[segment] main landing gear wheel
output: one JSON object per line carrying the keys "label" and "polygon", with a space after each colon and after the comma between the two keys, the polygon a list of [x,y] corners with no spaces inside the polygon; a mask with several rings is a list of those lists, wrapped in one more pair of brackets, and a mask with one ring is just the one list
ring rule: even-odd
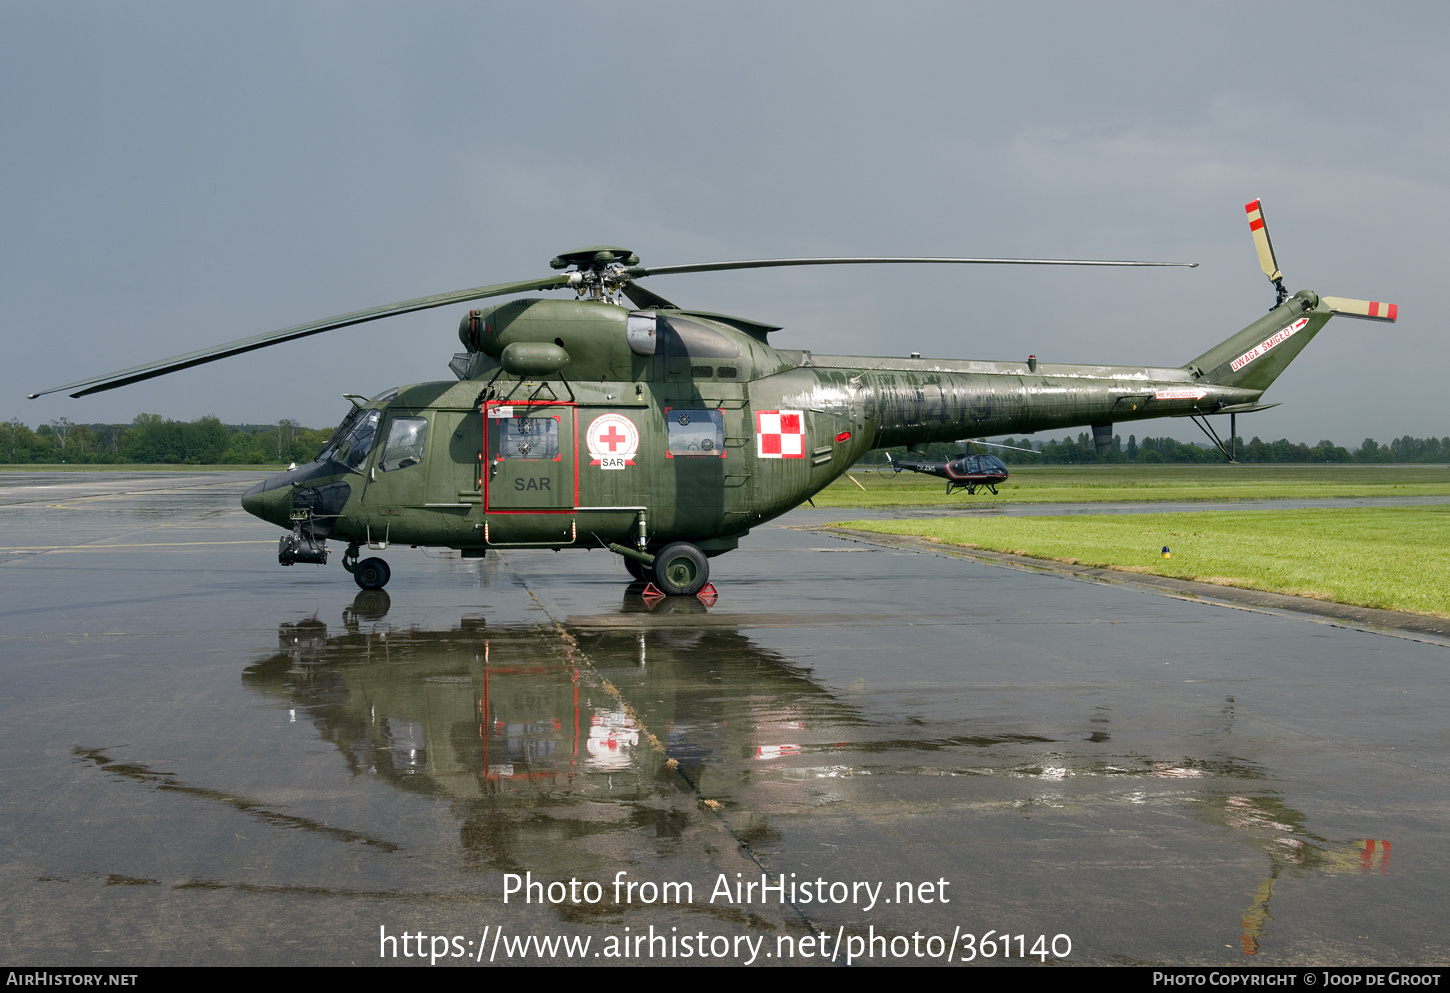
{"label": "main landing gear wheel", "polygon": [[358,586],[364,590],[380,590],[386,585],[390,578],[390,568],[384,560],[376,557],[371,557],[360,562],[354,567],[353,576]]}
{"label": "main landing gear wheel", "polygon": [[656,556],[652,571],[654,584],[665,594],[673,596],[690,596],[698,593],[708,581],[709,568],[707,558],[700,549],[690,543],[678,542],[665,546]]}
{"label": "main landing gear wheel", "polygon": [[642,582],[648,582],[650,578],[647,567],[637,560],[627,557],[623,557],[625,566],[630,575],[637,581]]}

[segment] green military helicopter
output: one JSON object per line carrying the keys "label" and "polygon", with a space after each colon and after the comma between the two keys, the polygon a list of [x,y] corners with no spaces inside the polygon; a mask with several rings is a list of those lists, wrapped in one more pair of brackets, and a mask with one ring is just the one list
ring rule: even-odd
{"label": "green military helicopter", "polygon": [[709,558],[735,548],[751,528],[791,510],[833,481],[873,448],[905,446],[918,453],[934,441],[1090,425],[1100,452],[1110,445],[1114,422],[1189,415],[1208,430],[1206,416],[1261,410],[1260,395],[1334,314],[1394,321],[1396,306],[1285,291],[1257,200],[1247,207],[1262,266],[1279,293],[1271,312],[1182,366],[1159,368],[1025,362],[829,356],[771,345],[772,324],[677,306],[640,285],[643,277],[766,267],[861,264],[1190,265],[1186,263],[1038,259],[856,258],[775,259],[647,267],[628,249],[595,246],[557,256],[550,277],[468,289],[345,314],[43,391],[85,396],[275,344],[381,318],[480,299],[548,290],[574,290],[575,300],[521,298],[466,313],[458,330],[465,349],[449,365],[458,380],[392,388],[370,399],[350,394],[354,407],[313,462],[276,474],[243,494],[244,509],[289,531],[279,542],[280,563],[326,563],[328,539],[347,542],[342,564],[364,590],[382,588],[391,575],[384,559],[359,555],[395,544],[451,547],[472,558],[498,548],[606,548],[621,555],[630,573],[668,595],[695,595],[708,583]]}

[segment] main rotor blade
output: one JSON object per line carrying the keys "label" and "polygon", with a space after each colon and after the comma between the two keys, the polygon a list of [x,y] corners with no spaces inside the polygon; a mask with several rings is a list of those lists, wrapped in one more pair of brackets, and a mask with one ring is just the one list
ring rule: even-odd
{"label": "main rotor blade", "polygon": [[[1023,448],[996,443],[974,440],[967,440],[974,445],[982,445],[1024,452],[1038,455],[1043,454],[1035,449],[1027,448]],[[961,444],[960,440],[957,444]]]}
{"label": "main rotor blade", "polygon": [[1396,304],[1325,296],[1319,298],[1336,315],[1346,316],[1392,323],[1396,321],[1398,309]]}
{"label": "main rotor blade", "polygon": [[1173,267],[1196,267],[1198,263],[1146,261],[989,258],[893,257],[825,257],[810,258],[749,260],[652,267],[637,266],[625,269],[625,275],[634,278],[656,275],[774,267],[866,264],[984,264]]}
{"label": "main rotor blade", "polygon": [[1254,242],[1263,271],[1270,280],[1276,283],[1283,278],[1276,261],[1260,200],[1257,199],[1245,205]]}
{"label": "main rotor blade", "polygon": [[353,312],[232,342],[30,394],[30,400],[52,393],[85,387],[70,395],[76,398],[105,391],[250,351],[336,329],[393,316],[506,294],[563,287],[568,284],[567,274],[540,279],[487,286],[423,297]]}

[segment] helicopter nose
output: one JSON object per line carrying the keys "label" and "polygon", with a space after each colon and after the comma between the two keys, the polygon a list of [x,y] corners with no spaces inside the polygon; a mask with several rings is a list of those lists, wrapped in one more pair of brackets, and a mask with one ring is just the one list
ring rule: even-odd
{"label": "helicopter nose", "polygon": [[289,516],[292,491],[290,472],[285,472],[270,477],[256,484],[244,492],[241,498],[241,506],[247,513],[271,523],[278,523],[284,526]]}
{"label": "helicopter nose", "polygon": [[247,513],[260,518],[264,517],[263,508],[265,504],[264,494],[267,482],[263,481],[256,484],[244,492],[241,498],[241,506]]}

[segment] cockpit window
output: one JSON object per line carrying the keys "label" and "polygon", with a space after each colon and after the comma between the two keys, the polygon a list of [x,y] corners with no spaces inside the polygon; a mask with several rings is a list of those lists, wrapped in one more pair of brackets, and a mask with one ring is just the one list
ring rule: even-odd
{"label": "cockpit window", "polygon": [[361,408],[354,407],[348,413],[316,456],[314,461],[336,460],[338,456],[338,447],[342,439],[346,437],[356,423],[361,417],[363,412]]}
{"label": "cockpit window", "polygon": [[394,417],[389,425],[386,443],[378,467],[385,472],[409,467],[423,462],[426,443],[428,423],[424,417]]}
{"label": "cockpit window", "polygon": [[999,458],[989,455],[971,455],[961,457],[951,462],[957,472],[969,475],[980,475],[1006,471],[1005,466]]}
{"label": "cockpit window", "polygon": [[350,427],[346,420],[339,430],[340,439],[323,453],[325,457],[331,458],[356,471],[360,471],[372,447],[381,413],[374,409],[355,412],[361,414]]}

